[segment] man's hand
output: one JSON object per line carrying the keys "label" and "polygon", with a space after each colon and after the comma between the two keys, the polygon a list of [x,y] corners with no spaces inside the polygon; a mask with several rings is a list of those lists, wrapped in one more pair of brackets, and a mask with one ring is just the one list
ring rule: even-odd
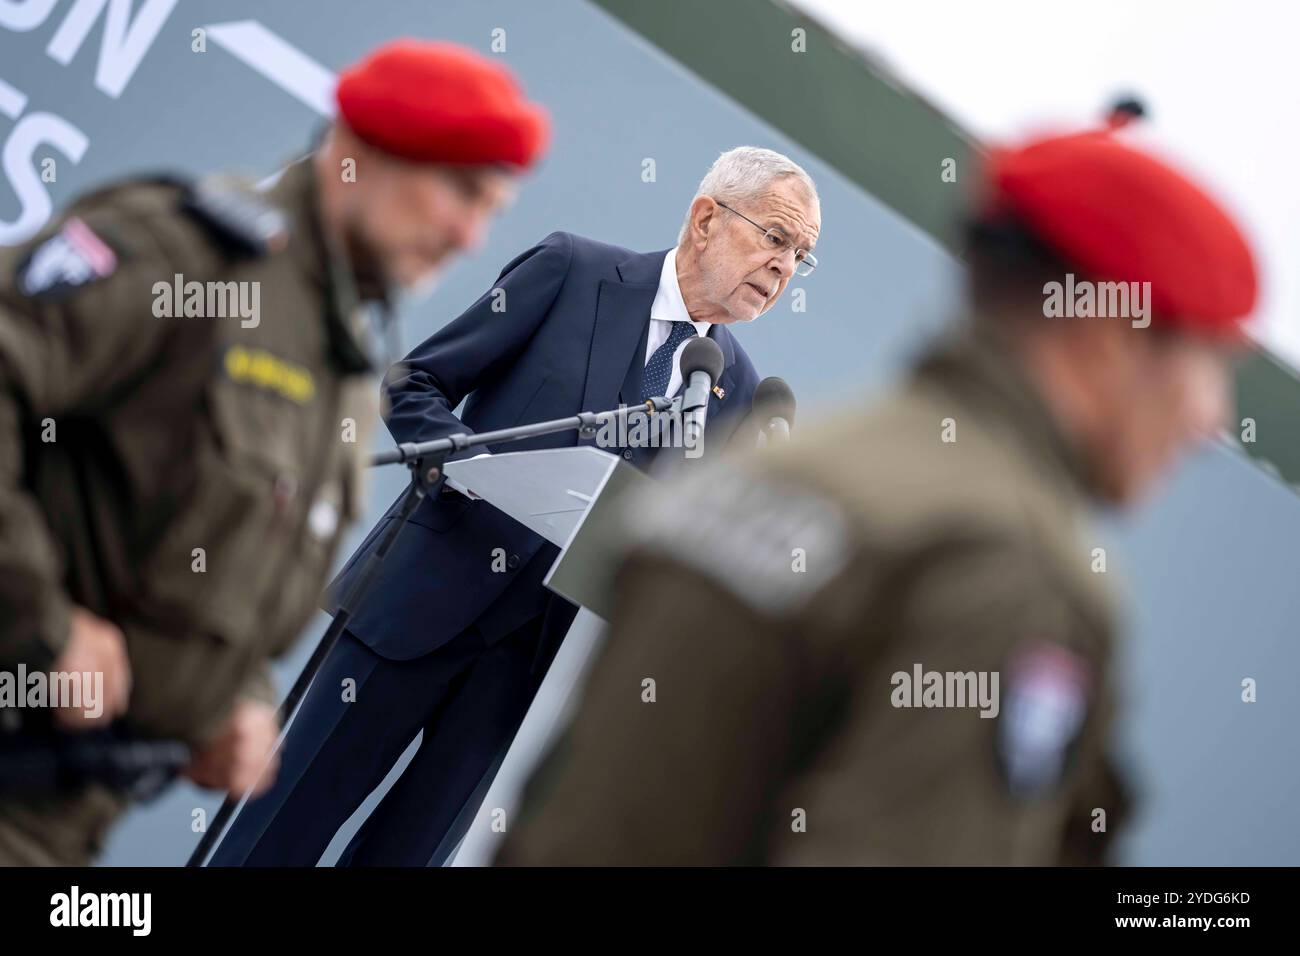
{"label": "man's hand", "polygon": [[84,730],[106,725],[126,712],[131,686],[131,675],[124,637],[116,626],[80,607],[73,607],[71,615],[70,636],[67,645],[51,667],[54,672],[103,674],[102,699],[98,715],[87,715],[88,703],[84,698],[80,707],[65,706],[55,710],[54,717],[57,724],[68,730]]}
{"label": "man's hand", "polygon": [[250,788],[254,797],[266,791],[274,781],[278,768],[278,756],[270,754],[280,731],[274,707],[260,701],[243,699],[238,701],[218,735],[202,749],[196,751],[184,773],[198,785],[206,788],[224,790],[237,797]]}

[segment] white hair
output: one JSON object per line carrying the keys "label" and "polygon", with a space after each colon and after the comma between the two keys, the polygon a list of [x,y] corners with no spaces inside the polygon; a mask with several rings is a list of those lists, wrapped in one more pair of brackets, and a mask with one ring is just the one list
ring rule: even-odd
{"label": "white hair", "polygon": [[[819,200],[814,182],[805,170],[786,156],[772,150],[750,146],[741,146],[722,153],[703,177],[692,200],[705,196],[730,204],[755,199],[766,193],[777,180],[792,177],[800,182],[814,201]],[[690,226],[690,212],[689,207],[678,240],[679,244],[687,238]]]}

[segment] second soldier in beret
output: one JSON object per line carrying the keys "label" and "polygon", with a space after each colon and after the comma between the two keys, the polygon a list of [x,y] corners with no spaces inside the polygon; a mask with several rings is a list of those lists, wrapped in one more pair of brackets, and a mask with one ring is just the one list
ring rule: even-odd
{"label": "second soldier in beret", "polygon": [[1227,418],[1231,350],[1256,296],[1255,268],[1247,243],[1222,209],[1187,178],[1106,131],[1050,138],[995,153],[988,171],[991,201],[969,239],[972,319],[924,356],[907,386],[875,408],[826,423],[785,450],[715,470],[640,503],[642,536],[621,571],[608,644],[593,668],[576,721],[529,784],[524,809],[498,860],[510,864],[1042,864],[1102,862],[1128,802],[1107,748],[1115,712],[1115,620],[1094,537],[1085,528],[1092,505],[1129,503],[1151,488],[1179,451],[1216,433]]}

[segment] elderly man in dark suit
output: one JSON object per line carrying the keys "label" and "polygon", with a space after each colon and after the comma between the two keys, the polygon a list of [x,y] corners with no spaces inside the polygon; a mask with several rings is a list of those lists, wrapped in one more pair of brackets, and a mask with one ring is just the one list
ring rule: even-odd
{"label": "elderly man in dark suit", "polygon": [[[215,865],[311,865],[421,730],[424,738],[413,758],[349,845],[341,862],[348,865],[423,865],[442,862],[463,836],[462,809],[509,744],[577,608],[542,585],[557,548],[486,503],[445,487],[422,503],[385,562],[380,578],[317,677],[287,735],[274,788],[246,806],[212,860]],[[819,201],[811,178],[788,158],[763,148],[741,147],[722,154],[700,184],[674,249],[642,254],[562,232],[554,233],[506,265],[493,289],[394,367],[387,380],[388,426],[397,442],[419,442],[638,403],[648,396],[671,396],[681,387],[680,354],[692,336],[707,335],[718,344],[726,361],[708,410],[707,446],[720,447],[749,409],[759,376],[727,326],[753,320],[773,306],[793,275],[811,273],[820,222]],[[330,593],[342,595],[396,511],[391,507],[339,576]],[[579,438],[571,432],[544,436],[491,450],[511,451],[572,446]],[[658,446],[609,449],[642,469],[671,451]]]}

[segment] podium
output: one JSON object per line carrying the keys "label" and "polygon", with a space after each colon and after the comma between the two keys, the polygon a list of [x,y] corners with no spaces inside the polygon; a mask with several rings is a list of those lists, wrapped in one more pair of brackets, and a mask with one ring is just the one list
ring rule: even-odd
{"label": "podium", "polygon": [[481,866],[490,864],[506,835],[493,828],[503,810],[508,831],[515,818],[523,787],[536,764],[568,722],[582,681],[601,644],[612,598],[612,580],[623,538],[621,514],[626,497],[654,481],[616,456],[590,446],[504,453],[446,462],[447,483],[461,492],[471,491],[562,549],[544,581],[546,586],[580,608],[508,749],[461,812],[474,816],[463,842],[448,858],[448,866]]}
{"label": "podium", "polygon": [[446,462],[447,483],[461,492],[470,491],[560,548],[562,553],[550,570],[543,584],[574,604],[607,619],[612,591],[612,576],[623,536],[620,503],[630,494],[650,484],[652,480],[614,455],[590,446],[504,453]]}
{"label": "podium", "polygon": [[[394,540],[436,481],[443,477],[453,488],[482,499],[561,548],[561,554],[542,583],[580,608],[509,750],[499,756],[458,818],[475,810],[489,786],[488,801],[504,787],[511,787],[514,801],[527,773],[567,712],[566,703],[595,651],[612,599],[612,576],[623,537],[619,501],[649,480],[615,456],[590,446],[485,455],[449,461],[447,455],[463,449],[576,429],[586,433],[625,411],[591,413],[470,436],[459,434],[425,443],[407,443],[372,457],[372,464],[406,464],[413,472],[395,520],[387,523],[377,546],[278,710],[280,724],[287,726],[359,602],[363,600]],[[203,866],[244,798],[229,794],[187,860],[186,867]],[[460,855],[475,862],[489,862],[496,847],[478,844]],[[461,848],[439,846],[432,858],[449,859]],[[661,411],[670,407],[667,398],[648,402]]]}

